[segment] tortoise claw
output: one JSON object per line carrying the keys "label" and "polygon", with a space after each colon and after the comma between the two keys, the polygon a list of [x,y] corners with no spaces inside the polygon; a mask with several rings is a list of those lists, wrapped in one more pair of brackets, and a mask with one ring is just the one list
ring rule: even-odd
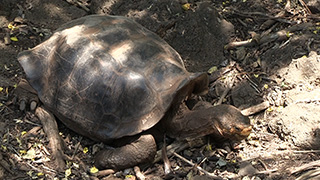
{"label": "tortoise claw", "polygon": [[[21,79],[21,80],[18,85],[14,92],[15,97],[17,98],[16,102],[17,102],[20,110],[23,111],[28,110],[35,111],[36,108],[39,104],[39,100],[35,91],[29,84],[26,79]],[[29,104],[29,109],[27,109],[27,108]]]}

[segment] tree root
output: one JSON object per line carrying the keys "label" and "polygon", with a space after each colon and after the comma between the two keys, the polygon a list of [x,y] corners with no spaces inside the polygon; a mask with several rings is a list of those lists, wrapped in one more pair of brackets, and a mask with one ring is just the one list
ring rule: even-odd
{"label": "tree root", "polygon": [[40,120],[43,126],[43,128],[46,134],[49,141],[49,146],[52,152],[52,157],[54,161],[55,166],[57,171],[63,171],[63,170],[65,166],[65,156],[63,152],[61,136],[60,138],[59,134],[58,127],[54,116],[43,108],[42,107],[38,107],[35,112],[36,115]]}

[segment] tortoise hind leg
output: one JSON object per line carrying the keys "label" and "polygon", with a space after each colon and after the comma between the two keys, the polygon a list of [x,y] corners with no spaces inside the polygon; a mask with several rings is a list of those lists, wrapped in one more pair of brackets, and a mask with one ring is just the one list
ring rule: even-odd
{"label": "tortoise hind leg", "polygon": [[65,168],[65,163],[64,159],[65,155],[64,155],[62,147],[63,143],[59,134],[58,128],[55,117],[49,112],[43,108],[42,107],[38,107],[35,112],[35,115],[40,119],[41,123],[49,141],[49,146],[52,152],[52,156],[56,167],[56,170],[61,171]]}
{"label": "tortoise hind leg", "polygon": [[100,169],[105,169],[109,168],[119,170],[135,166],[135,165],[150,162],[152,162],[155,156],[156,152],[156,144],[153,136],[149,134],[142,135],[138,136],[137,135],[137,139],[130,143],[120,147],[112,149],[106,149],[101,151],[96,155],[95,160],[95,165]]}

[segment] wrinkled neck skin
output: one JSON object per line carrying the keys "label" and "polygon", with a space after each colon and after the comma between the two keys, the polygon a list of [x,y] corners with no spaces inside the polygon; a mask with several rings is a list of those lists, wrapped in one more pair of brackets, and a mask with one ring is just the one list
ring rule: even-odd
{"label": "wrinkled neck skin", "polygon": [[166,126],[166,134],[171,137],[182,140],[183,139],[194,139],[205,136],[211,134],[215,134],[217,135],[222,134],[221,126],[218,121],[211,121],[207,119],[210,115],[210,109],[203,109],[191,110],[187,109],[187,107],[183,105],[181,105],[182,109],[181,107],[176,115],[171,121],[167,121]]}
{"label": "wrinkled neck skin", "polygon": [[226,140],[239,141],[246,138],[250,134],[251,130],[250,120],[245,116],[241,114],[240,110],[230,105],[221,105],[212,107],[204,106],[190,110],[182,105],[178,114],[175,115],[171,121],[165,121],[164,127],[166,131],[166,134],[177,139],[185,139],[189,140],[209,135],[213,137],[215,141],[221,141]]}

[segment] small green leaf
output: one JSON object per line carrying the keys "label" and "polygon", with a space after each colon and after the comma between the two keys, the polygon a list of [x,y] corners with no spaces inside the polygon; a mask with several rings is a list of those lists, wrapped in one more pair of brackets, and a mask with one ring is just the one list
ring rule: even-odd
{"label": "small green leaf", "polygon": [[209,144],[205,146],[206,150],[211,151],[212,151],[212,146]]}
{"label": "small green leaf", "polygon": [[93,174],[97,173],[99,170],[94,166],[90,168],[90,173]]}
{"label": "small green leaf", "polygon": [[16,42],[17,40],[18,42],[18,38],[15,36],[10,38],[11,40]]}
{"label": "small green leaf", "polygon": [[190,3],[186,3],[182,5],[182,9],[185,10],[189,10],[191,6],[191,4]]}
{"label": "small green leaf", "polygon": [[8,25],[8,29],[13,29],[14,26],[10,23]]}
{"label": "small green leaf", "polygon": [[19,153],[22,154],[26,154],[28,152],[25,150],[20,150]]}
{"label": "small green leaf", "polygon": [[88,148],[86,146],[83,150],[83,153],[87,154],[86,153],[88,152]]}
{"label": "small green leaf", "polygon": [[71,168],[67,169],[65,171],[65,177],[66,177],[70,176],[72,172],[71,169]]}
{"label": "small green leaf", "polygon": [[209,74],[211,74],[216,71],[217,71],[218,67],[217,69],[217,66],[215,66],[211,67],[208,71]]}
{"label": "small green leaf", "polygon": [[26,134],[27,132],[26,131],[22,131],[21,134],[22,136]]}
{"label": "small green leaf", "polygon": [[287,38],[288,38],[294,33],[290,33],[288,30],[286,33]]}

